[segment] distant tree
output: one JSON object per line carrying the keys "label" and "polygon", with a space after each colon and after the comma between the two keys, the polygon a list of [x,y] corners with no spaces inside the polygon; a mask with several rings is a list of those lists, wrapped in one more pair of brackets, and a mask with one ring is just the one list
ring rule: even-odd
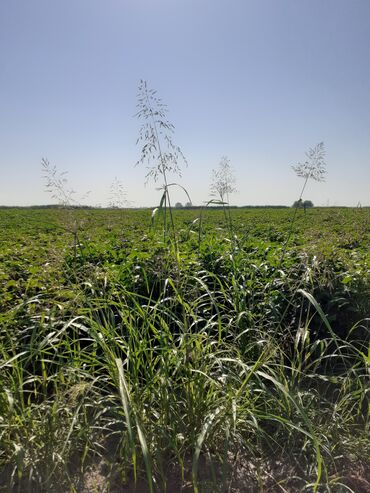
{"label": "distant tree", "polygon": [[175,205],[175,208],[183,208],[183,206],[181,202],[177,202]]}
{"label": "distant tree", "polygon": [[314,206],[313,202],[309,200],[305,200],[303,203],[303,206],[306,210],[306,208],[310,208],[314,207]]}
{"label": "distant tree", "polygon": [[187,208],[192,207],[192,203],[190,202],[186,202],[185,207]]}
{"label": "distant tree", "polygon": [[311,208],[315,206],[314,205],[312,201],[308,200],[302,201],[302,199],[300,199],[294,202],[292,207],[298,209],[296,208],[300,208],[304,209],[305,212],[307,208]]}

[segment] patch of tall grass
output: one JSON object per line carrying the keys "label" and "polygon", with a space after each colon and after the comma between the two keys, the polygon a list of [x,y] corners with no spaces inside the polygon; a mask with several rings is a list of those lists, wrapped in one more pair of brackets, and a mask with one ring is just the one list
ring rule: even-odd
{"label": "patch of tall grass", "polygon": [[[104,480],[112,486],[145,479],[147,491],[180,491],[187,483],[196,491],[263,491],[263,485],[277,491],[352,491],[345,484],[341,462],[364,465],[370,450],[368,393],[369,359],[367,341],[354,337],[361,321],[348,332],[348,338],[339,337],[304,282],[291,276],[292,289],[284,309],[295,316],[288,322],[287,312],[279,308],[279,283],[258,286],[265,263],[247,271],[240,256],[231,254],[218,274],[201,268],[191,273],[186,271],[164,277],[155,290],[142,294],[117,283],[108,294],[90,283],[70,309],[52,303],[46,311],[33,308],[44,302],[41,295],[19,305],[3,315],[1,321],[0,484],[3,491],[83,491],[87,471],[95,464],[104,464]],[[13,321],[18,317],[19,324],[15,331]],[[327,330],[317,331],[319,324]]]}

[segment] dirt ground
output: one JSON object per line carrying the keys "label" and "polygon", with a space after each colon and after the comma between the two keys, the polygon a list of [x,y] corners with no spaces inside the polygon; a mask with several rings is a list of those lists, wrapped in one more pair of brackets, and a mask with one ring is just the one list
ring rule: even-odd
{"label": "dirt ground", "polygon": [[[300,478],[299,471],[291,466],[278,461],[271,463],[261,471],[258,466],[246,462],[235,463],[226,476],[229,481],[223,481],[221,470],[216,471],[204,461],[200,464],[198,481],[199,493],[297,493],[301,491],[312,492],[312,488],[304,488],[307,483]],[[142,480],[133,481],[133,479],[123,482],[114,471],[108,473],[103,466],[98,465],[91,468],[85,475],[79,493],[149,493],[149,488],[146,482]],[[341,471],[330,476],[332,491],[337,493],[370,493],[370,468],[362,464],[347,463],[341,465]],[[169,468],[166,478],[166,487],[158,485],[153,490],[157,493],[194,493],[191,478],[191,469],[190,465],[184,472],[184,479],[179,472]]]}

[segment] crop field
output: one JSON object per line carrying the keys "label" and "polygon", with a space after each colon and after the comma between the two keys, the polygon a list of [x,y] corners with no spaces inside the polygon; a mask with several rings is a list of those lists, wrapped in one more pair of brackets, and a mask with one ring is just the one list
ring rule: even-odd
{"label": "crop field", "polygon": [[122,209],[57,208],[0,209],[0,491],[9,492],[235,492],[370,492],[369,378],[370,374],[370,209],[318,208],[307,209],[192,207],[162,211]]}

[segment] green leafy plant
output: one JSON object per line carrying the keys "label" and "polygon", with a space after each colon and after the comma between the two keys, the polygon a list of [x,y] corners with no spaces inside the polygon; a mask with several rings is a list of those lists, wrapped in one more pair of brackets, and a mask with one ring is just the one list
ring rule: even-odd
{"label": "green leafy plant", "polygon": [[[368,208],[360,214],[352,209],[316,209],[296,223],[299,242],[290,245],[283,263],[279,264],[280,248],[289,227],[290,209],[235,210],[234,224],[240,245],[231,250],[223,231],[223,210],[207,207],[206,235],[199,249],[195,230],[178,241],[180,263],[174,264],[170,249],[158,237],[145,234],[151,211],[130,209],[125,215],[125,238],[122,242],[120,210],[92,210],[91,250],[79,277],[69,277],[50,251],[62,251],[70,234],[56,226],[64,209],[0,210],[1,269],[0,278],[0,491],[78,492],[94,490],[94,479],[113,491],[116,487],[140,491],[180,491],[188,487],[201,492],[226,492],[274,490],[291,491],[365,491],[370,447],[368,396],[369,360],[368,275]],[[177,225],[196,229],[199,210],[178,210]],[[31,282],[40,287],[37,296],[30,290]]]}

